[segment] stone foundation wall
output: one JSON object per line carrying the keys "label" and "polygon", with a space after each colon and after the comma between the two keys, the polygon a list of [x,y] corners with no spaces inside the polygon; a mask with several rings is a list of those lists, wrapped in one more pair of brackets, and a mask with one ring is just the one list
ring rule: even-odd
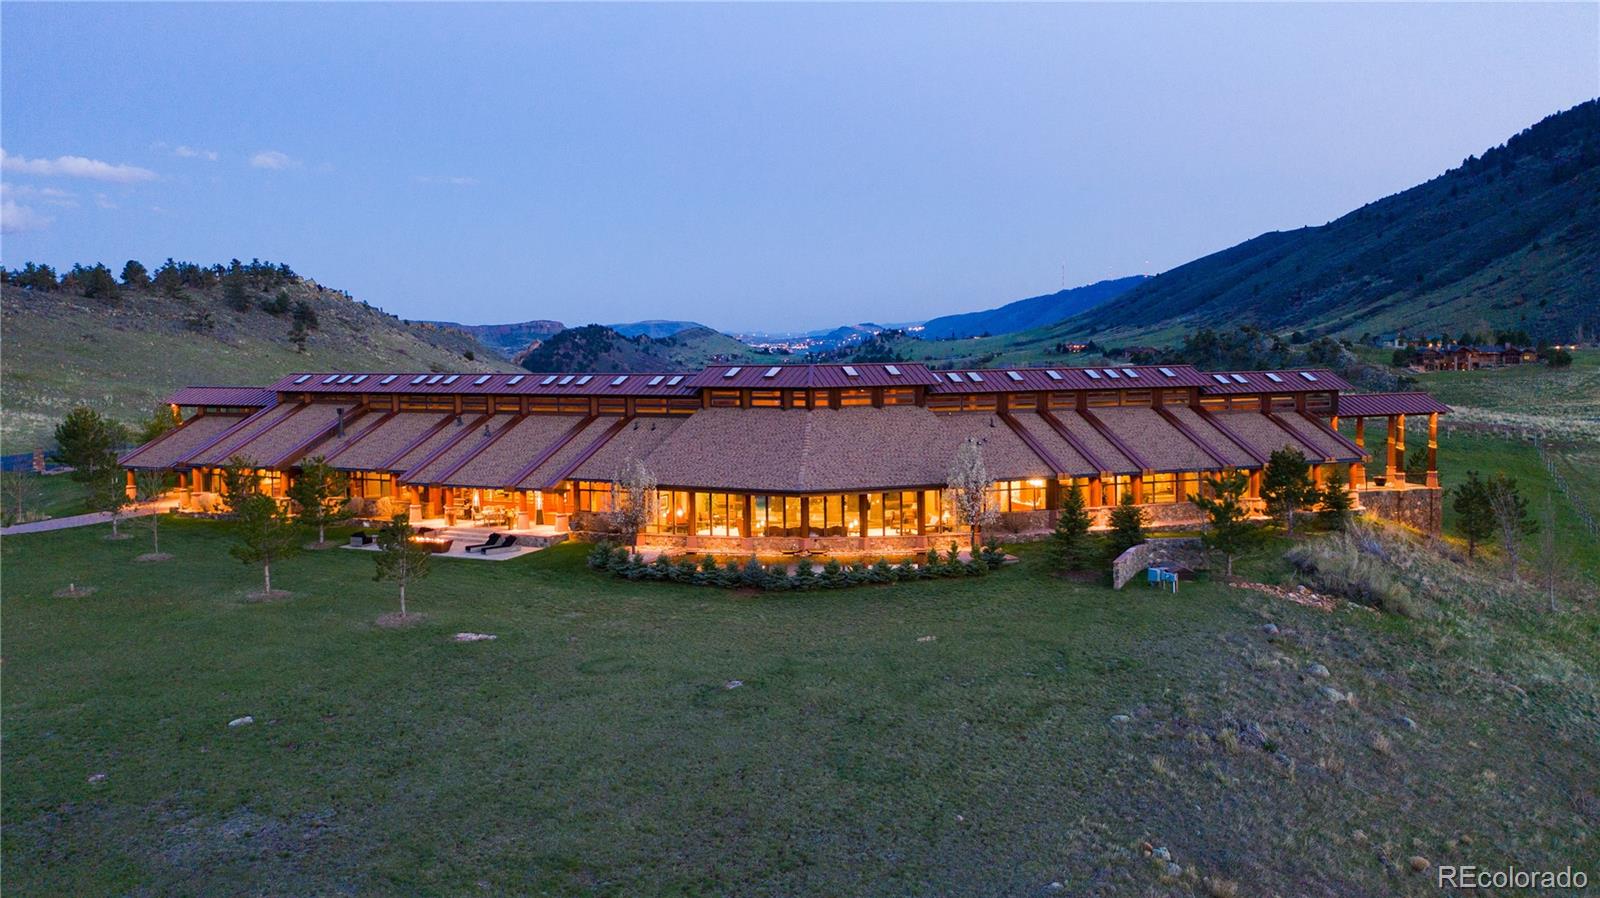
{"label": "stone foundation wall", "polygon": [[1440,534],[1442,527],[1442,505],[1443,491],[1439,488],[1412,488],[1404,490],[1369,489],[1358,491],[1360,504],[1366,513],[1387,520],[1398,522],[1430,534]]}
{"label": "stone foundation wall", "polygon": [[1198,537],[1184,537],[1149,540],[1125,551],[1113,561],[1113,587],[1119,590],[1132,579],[1142,576],[1148,567],[1175,565],[1195,569],[1204,566],[1203,543]]}

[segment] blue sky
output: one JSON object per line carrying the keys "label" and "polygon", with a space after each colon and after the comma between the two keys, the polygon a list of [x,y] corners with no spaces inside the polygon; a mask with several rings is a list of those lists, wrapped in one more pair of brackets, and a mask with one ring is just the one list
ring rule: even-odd
{"label": "blue sky", "polygon": [[922,319],[1133,272],[1158,272],[1265,231],[1318,223],[1435,175],[1543,117],[1600,93],[1600,5],[1239,5],[114,5],[5,3],[0,24],[0,146],[4,146],[4,263],[268,257],[403,316],[489,323],[548,317],[570,323],[685,317],[726,329]]}

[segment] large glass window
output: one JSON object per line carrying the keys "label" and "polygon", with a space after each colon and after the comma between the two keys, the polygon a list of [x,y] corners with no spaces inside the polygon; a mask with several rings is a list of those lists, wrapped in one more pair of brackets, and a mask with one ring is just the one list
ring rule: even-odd
{"label": "large glass window", "polygon": [[1108,505],[1120,504],[1123,495],[1132,496],[1132,477],[1128,475],[1115,475],[1108,481],[1103,481],[1103,501]]}
{"label": "large glass window", "polygon": [[745,495],[724,493],[695,493],[695,534],[710,536],[742,536],[744,527]]}
{"label": "large glass window", "polygon": [[750,394],[751,398],[750,403],[752,407],[780,407],[782,393],[777,390],[754,390]]}
{"label": "large glass window", "polygon": [[990,489],[990,501],[996,510],[1002,512],[1021,512],[1041,510],[1046,508],[1047,481],[1041,478],[1024,480],[997,481]]}
{"label": "large glass window", "polygon": [[378,498],[390,496],[392,492],[392,478],[387,474],[363,472],[349,474],[347,480],[351,495],[364,498]]}
{"label": "large glass window", "polygon": [[883,393],[883,402],[884,406],[903,405],[910,405],[915,403],[915,391],[911,388],[884,388]]}
{"label": "large glass window", "polygon": [[871,405],[871,392],[867,389],[845,389],[840,392],[840,405],[844,407]]}
{"label": "large glass window", "polygon": [[923,516],[925,533],[942,533],[952,531],[955,527],[955,517],[952,504],[941,490],[928,490],[923,492]]}
{"label": "large glass window", "polygon": [[574,507],[577,512],[605,513],[612,510],[612,483],[604,481],[578,481],[576,485],[575,503]]}
{"label": "large glass window", "polygon": [[689,492],[682,490],[657,490],[653,521],[645,527],[647,532],[669,534],[687,534],[689,517]]}
{"label": "large glass window", "polygon": [[1147,476],[1144,480],[1144,494],[1143,498],[1145,503],[1168,504],[1178,502],[1176,490],[1177,484],[1176,475],[1172,473],[1155,473]]}

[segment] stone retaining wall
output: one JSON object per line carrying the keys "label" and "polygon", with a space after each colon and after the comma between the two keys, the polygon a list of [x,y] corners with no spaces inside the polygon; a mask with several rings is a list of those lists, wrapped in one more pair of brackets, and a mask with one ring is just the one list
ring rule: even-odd
{"label": "stone retaining wall", "polygon": [[1442,488],[1413,488],[1403,490],[1371,489],[1359,491],[1360,504],[1365,512],[1376,517],[1401,523],[1427,533],[1438,535],[1442,528]]}
{"label": "stone retaining wall", "polygon": [[1137,577],[1142,577],[1148,567],[1175,565],[1196,570],[1204,565],[1203,542],[1197,537],[1180,537],[1148,540],[1123,552],[1113,562],[1113,587],[1120,590],[1127,582]]}

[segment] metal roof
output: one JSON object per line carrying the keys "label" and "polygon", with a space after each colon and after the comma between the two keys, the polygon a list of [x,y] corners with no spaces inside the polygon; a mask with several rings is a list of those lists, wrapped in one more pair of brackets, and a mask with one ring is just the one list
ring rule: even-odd
{"label": "metal roof", "polygon": [[428,394],[565,395],[691,396],[696,392],[681,381],[682,376],[666,372],[619,373],[615,372],[523,373],[517,374],[369,373],[356,374],[336,373],[291,374],[279,379],[265,392],[312,393]]}
{"label": "metal roof", "polygon": [[1201,386],[1211,382],[1209,378],[1187,365],[1164,366],[1109,366],[1090,368],[1049,367],[1045,368],[958,369],[938,373],[946,375],[946,380],[938,380],[930,392],[943,394],[1122,389]]}
{"label": "metal roof", "polygon": [[1405,414],[1449,413],[1451,408],[1425,392],[1399,392],[1391,393],[1347,394],[1339,396],[1337,408],[1340,416],[1354,417]]}
{"label": "metal roof", "polygon": [[1205,372],[1201,393],[1208,395],[1337,391],[1353,389],[1349,383],[1330,370],[1321,368],[1298,368],[1267,371]]}
{"label": "metal roof", "polygon": [[709,366],[687,378],[685,386],[696,388],[792,389],[930,385],[938,381],[938,376],[923,365],[910,363],[881,364],[876,363],[758,366]]}
{"label": "metal roof", "polygon": [[206,406],[251,407],[263,407],[277,403],[277,396],[273,389],[257,387],[222,387],[188,386],[176,391],[165,399],[166,404],[189,407]]}

